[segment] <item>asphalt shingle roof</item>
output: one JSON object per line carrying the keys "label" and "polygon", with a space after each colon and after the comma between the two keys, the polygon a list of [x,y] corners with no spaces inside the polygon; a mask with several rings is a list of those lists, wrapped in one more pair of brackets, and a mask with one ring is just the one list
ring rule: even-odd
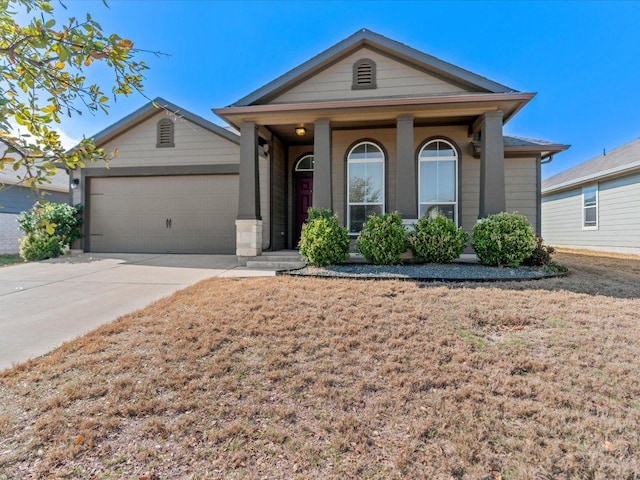
{"label": "asphalt shingle roof", "polygon": [[617,148],[575,166],[546,179],[542,183],[542,191],[554,190],[560,188],[584,183],[640,166],[640,137]]}

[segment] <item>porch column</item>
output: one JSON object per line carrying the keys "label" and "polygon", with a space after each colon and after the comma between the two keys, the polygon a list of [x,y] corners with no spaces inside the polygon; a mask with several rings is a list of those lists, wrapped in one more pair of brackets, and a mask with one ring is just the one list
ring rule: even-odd
{"label": "porch column", "polygon": [[483,218],[489,215],[502,212],[506,210],[505,189],[504,164],[503,115],[502,111],[485,112],[481,125],[480,193],[479,206],[479,218]]}
{"label": "porch column", "polygon": [[316,208],[322,208],[333,209],[332,202],[331,163],[331,132],[330,121],[327,119],[320,119],[315,121],[314,126],[314,163],[313,182],[312,205]]}
{"label": "porch column", "polygon": [[236,222],[236,256],[241,257],[252,257],[262,254],[262,223],[260,212],[259,174],[258,151],[258,135],[256,123],[246,122],[241,124],[239,179],[239,193],[238,214]]}
{"label": "porch column", "polygon": [[397,118],[397,142],[396,187],[396,210],[402,214],[403,218],[408,219],[414,219],[418,217],[416,186],[416,167],[414,155],[414,124],[412,116],[401,116]]}

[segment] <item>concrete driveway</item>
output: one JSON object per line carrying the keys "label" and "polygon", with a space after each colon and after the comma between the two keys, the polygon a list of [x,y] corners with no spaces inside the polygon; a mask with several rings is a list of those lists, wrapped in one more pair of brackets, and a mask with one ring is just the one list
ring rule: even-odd
{"label": "concrete driveway", "polygon": [[60,345],[115,319],[120,316],[141,308],[156,300],[204,279],[216,276],[221,277],[274,276],[272,271],[251,270],[238,266],[235,256],[217,255],[92,254],[82,254],[41,262],[0,268],[0,370],[46,353]]}

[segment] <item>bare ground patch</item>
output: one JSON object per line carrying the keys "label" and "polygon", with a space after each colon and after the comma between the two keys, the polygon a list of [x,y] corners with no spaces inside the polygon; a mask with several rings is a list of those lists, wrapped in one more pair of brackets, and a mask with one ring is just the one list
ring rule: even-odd
{"label": "bare ground patch", "polygon": [[630,259],[597,260],[568,253],[557,258],[573,270],[566,278],[500,285],[424,286],[407,282],[288,278],[208,280],[106,326],[43,357],[0,374],[0,478],[418,478],[455,479],[640,478],[640,382],[638,262],[629,267]]}

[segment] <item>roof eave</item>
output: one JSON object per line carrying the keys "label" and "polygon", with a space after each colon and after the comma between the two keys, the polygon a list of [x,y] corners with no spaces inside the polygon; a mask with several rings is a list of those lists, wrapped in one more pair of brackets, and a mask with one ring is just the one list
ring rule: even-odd
{"label": "roof eave", "polygon": [[[275,104],[240,106],[235,106],[212,109],[213,112],[228,123],[237,127],[237,119],[245,115],[256,115],[276,112],[280,114],[302,112],[317,112],[319,116],[324,112],[331,110],[367,109],[397,107],[412,107],[445,105],[485,103],[511,101],[516,102],[515,111],[520,109],[534,97],[535,93],[513,92],[509,93],[463,94],[423,97],[408,97],[399,98],[338,101],[303,103]],[[513,116],[512,113],[505,117],[504,122]]]}
{"label": "roof eave", "polygon": [[240,143],[239,136],[223,128],[160,97],[157,97],[122,119],[99,132],[91,137],[96,145],[100,146],[105,144],[150,118],[157,113],[163,110],[168,111],[195,124],[236,144]]}
{"label": "roof eave", "polygon": [[634,173],[637,171],[640,172],[640,161],[633,163],[584,176],[579,178],[542,188],[542,194],[546,194],[555,193],[577,187],[584,184],[593,183],[594,181],[605,180]]}
{"label": "roof eave", "polygon": [[342,57],[363,46],[371,46],[404,58],[443,77],[474,87],[485,90],[490,93],[502,93],[515,92],[516,90],[483,77],[432,56],[396,41],[366,29],[362,29],[357,32],[268,83],[232,104],[231,107],[247,106],[264,99],[269,99],[285,91],[291,86],[297,83],[301,78],[305,78],[329,64],[337,58]]}

